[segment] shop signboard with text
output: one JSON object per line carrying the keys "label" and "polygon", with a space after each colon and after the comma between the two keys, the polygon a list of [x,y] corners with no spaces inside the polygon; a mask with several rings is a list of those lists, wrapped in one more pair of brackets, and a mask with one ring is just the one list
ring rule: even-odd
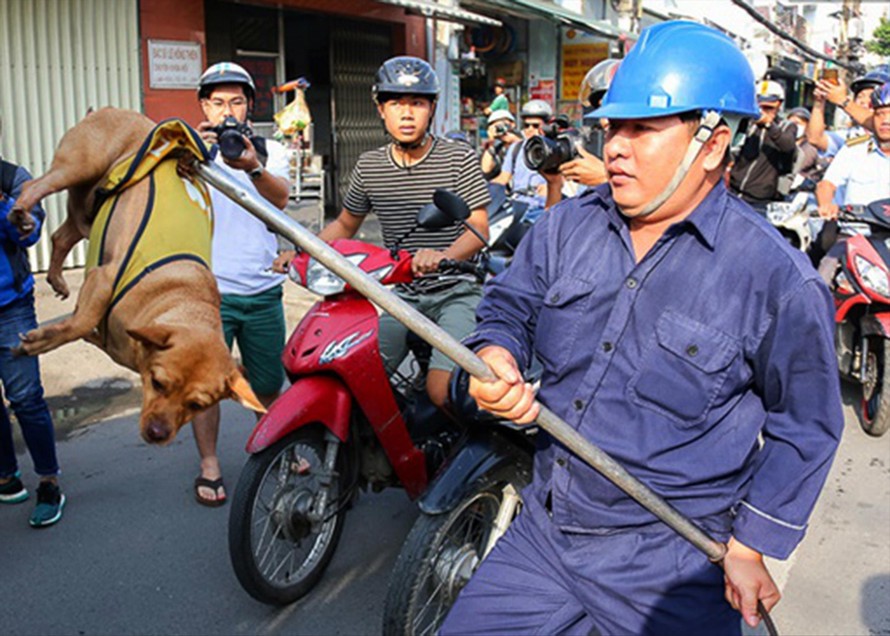
{"label": "shop signboard with text", "polygon": [[149,86],[152,89],[185,89],[194,90],[198,83],[203,69],[201,47],[200,43],[185,41],[169,41],[148,39],[148,50]]}
{"label": "shop signboard with text", "polygon": [[585,42],[583,43],[567,43],[562,46],[561,65],[561,79],[560,96],[561,100],[569,101],[578,99],[578,89],[588,70],[598,62],[609,56],[609,46],[607,42]]}

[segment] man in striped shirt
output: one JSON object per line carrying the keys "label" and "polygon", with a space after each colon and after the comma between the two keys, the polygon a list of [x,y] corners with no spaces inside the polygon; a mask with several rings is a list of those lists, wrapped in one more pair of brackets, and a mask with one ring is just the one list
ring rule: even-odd
{"label": "man in striped shirt", "polygon": [[[490,198],[478,159],[469,146],[433,137],[429,131],[439,89],[438,79],[429,64],[419,58],[403,56],[387,60],[377,72],[373,93],[379,113],[392,142],[362,154],[353,172],[341,214],[319,234],[326,241],[354,236],[367,214],[374,212],[379,217],[385,246],[407,249],[413,256],[413,271],[419,277],[410,285],[401,286],[396,293],[459,340],[475,327],[475,308],[482,296],[479,284],[458,275],[436,273],[442,259],[471,259],[484,246],[475,236],[456,223],[444,229],[415,229],[417,212],[432,201],[435,189],[444,188],[458,194],[472,210],[467,222],[484,236],[488,235],[487,207]],[[385,313],[380,320],[380,351],[391,374],[407,355],[406,328]],[[449,375],[455,364],[440,352],[434,350],[427,379],[427,390],[433,402],[441,408],[447,401]]]}

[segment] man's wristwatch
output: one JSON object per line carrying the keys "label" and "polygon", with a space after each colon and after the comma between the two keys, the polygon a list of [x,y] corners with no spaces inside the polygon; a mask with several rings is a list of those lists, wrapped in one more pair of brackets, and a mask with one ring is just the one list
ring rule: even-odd
{"label": "man's wristwatch", "polygon": [[842,110],[845,110],[852,100],[848,95],[844,100],[839,106]]}
{"label": "man's wristwatch", "polygon": [[261,165],[249,171],[248,173],[251,179],[255,181],[259,179],[263,174],[265,170],[263,166]]}

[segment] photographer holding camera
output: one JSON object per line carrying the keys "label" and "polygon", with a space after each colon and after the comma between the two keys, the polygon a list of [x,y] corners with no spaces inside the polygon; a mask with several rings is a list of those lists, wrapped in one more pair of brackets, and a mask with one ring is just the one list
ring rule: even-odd
{"label": "photographer holding camera", "polygon": [[[263,223],[211,187],[214,222],[212,246],[212,267],[221,296],[221,315],[226,342],[231,347],[236,337],[251,386],[262,403],[268,407],[277,396],[285,377],[280,358],[286,336],[282,300],[282,269],[294,252],[285,252],[278,258],[278,239]],[[249,191],[284,210],[289,200],[289,161],[284,147],[277,142],[254,136],[247,119],[257,93],[253,79],[242,66],[224,61],[208,68],[199,80],[198,98],[206,120],[197,125],[197,131],[206,142],[219,145],[214,162]],[[201,471],[194,484],[196,500],[203,505],[220,506],[227,500],[216,451],[220,415],[219,406],[215,405],[194,417],[193,430],[201,461]]]}
{"label": "photographer holding camera", "polygon": [[558,173],[542,172],[548,183],[545,208],[549,208],[560,201],[566,188],[565,179],[572,183],[574,194],[582,193],[587,187],[593,187],[606,182],[607,177],[602,157],[605,134],[605,121],[591,116],[594,110],[598,108],[620,63],[619,59],[605,59],[593,66],[585,76],[579,88],[579,98],[583,111],[583,124],[580,134],[568,148],[567,160],[558,165]]}
{"label": "photographer holding camera", "polygon": [[523,106],[520,112],[523,124],[522,132],[524,139],[520,144],[512,146],[506,154],[502,171],[498,177],[492,180],[492,183],[511,186],[514,199],[529,205],[529,211],[545,208],[547,182],[537,169],[529,166],[524,158],[529,141],[543,134],[545,126],[554,115],[548,102],[538,99],[532,99]]}
{"label": "photographer holding camera", "polygon": [[489,115],[487,131],[490,142],[482,154],[481,163],[483,175],[489,182],[501,174],[505,155],[514,144],[522,140],[515,128],[515,117],[507,110],[496,110]]}

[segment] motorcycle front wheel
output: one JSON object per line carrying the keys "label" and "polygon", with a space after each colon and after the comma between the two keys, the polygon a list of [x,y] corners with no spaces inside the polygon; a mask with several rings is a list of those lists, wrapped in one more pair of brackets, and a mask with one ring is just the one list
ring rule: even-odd
{"label": "motorcycle front wheel", "polygon": [[[327,444],[322,429],[299,429],[262,452],[250,456],[241,474],[231,506],[228,537],[231,562],[240,584],[255,599],[268,604],[280,605],[292,603],[309,592],[320,578],[333,555],[342,531],[346,508],[338,504],[343,487],[342,469],[328,475],[324,465]],[[325,482],[330,482],[324,510],[319,509]],[[339,468],[344,454],[342,446],[338,446],[336,464]]]}
{"label": "motorcycle front wheel", "polygon": [[869,348],[866,358],[862,363],[866,365],[865,372],[865,381],[862,386],[862,404],[860,421],[864,432],[871,436],[876,437],[882,436],[890,427],[890,375],[887,371],[890,364],[890,349],[885,338],[873,337],[868,340]]}
{"label": "motorcycle front wheel", "polygon": [[384,608],[383,631],[384,636],[421,636],[437,634],[458,594],[478,567],[486,553],[486,548],[496,524],[504,496],[504,484],[468,495],[453,511],[439,515],[420,514],[407,538],[394,567]]}

